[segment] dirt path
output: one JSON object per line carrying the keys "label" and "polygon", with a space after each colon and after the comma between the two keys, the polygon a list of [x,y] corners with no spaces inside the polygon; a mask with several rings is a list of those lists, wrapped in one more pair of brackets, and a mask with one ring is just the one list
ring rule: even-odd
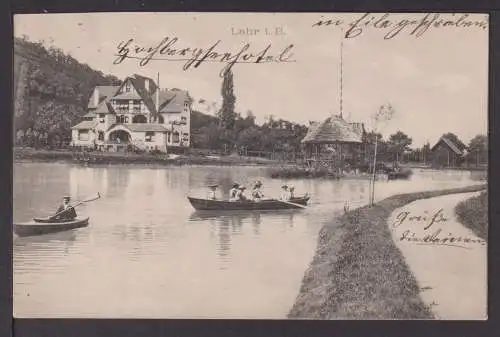
{"label": "dirt path", "polygon": [[459,223],[455,215],[454,208],[459,202],[480,193],[462,193],[415,201],[393,212],[389,218],[388,224],[397,247],[401,250],[411,271],[415,276],[421,288],[421,297],[426,304],[430,306],[437,319],[458,319],[479,320],[487,318],[487,244],[468,229]]}

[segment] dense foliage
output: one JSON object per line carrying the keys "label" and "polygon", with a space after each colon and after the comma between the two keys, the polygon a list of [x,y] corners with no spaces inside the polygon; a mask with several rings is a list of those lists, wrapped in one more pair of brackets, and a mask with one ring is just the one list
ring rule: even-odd
{"label": "dense foliage", "polygon": [[14,43],[15,52],[14,65],[14,78],[15,90],[14,103],[15,129],[18,140],[23,139],[27,145],[36,145],[40,143],[49,142],[53,139],[60,140],[70,138],[70,127],[80,120],[86,112],[86,106],[93,87],[97,85],[115,85],[120,83],[119,79],[114,76],[104,74],[91,68],[87,64],[82,64],[72,57],[61,50],[53,47],[46,48],[42,42],[31,42],[26,38],[15,38]]}
{"label": "dense foliage", "polygon": [[197,111],[193,111],[191,117],[192,139],[193,147],[220,150],[227,152],[236,151],[242,154],[252,152],[269,152],[274,151],[278,152],[288,151],[286,152],[300,151],[300,142],[307,133],[307,127],[303,125],[287,121],[280,119],[276,120],[271,117],[262,125],[255,124],[255,118],[251,112],[248,112],[246,117],[242,117],[239,113],[235,115],[234,124],[232,128],[227,128],[221,125],[218,118],[201,113]]}

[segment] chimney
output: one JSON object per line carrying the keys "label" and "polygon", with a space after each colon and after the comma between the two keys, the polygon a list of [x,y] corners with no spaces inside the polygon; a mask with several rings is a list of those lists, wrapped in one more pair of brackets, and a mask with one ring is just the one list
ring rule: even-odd
{"label": "chimney", "polygon": [[93,96],[94,102],[94,106],[97,107],[99,103],[99,91],[97,85],[94,90],[94,98]]}

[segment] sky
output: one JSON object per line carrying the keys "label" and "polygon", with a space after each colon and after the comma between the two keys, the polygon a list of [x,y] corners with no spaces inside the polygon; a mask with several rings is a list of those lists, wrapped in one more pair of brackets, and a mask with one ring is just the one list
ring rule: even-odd
{"label": "sky", "polygon": [[[207,48],[220,41],[213,51],[238,53],[245,44],[250,44],[248,52],[258,53],[271,44],[268,55],[278,55],[292,43],[292,49],[285,55],[293,62],[237,63],[233,67],[236,110],[244,116],[249,109],[260,123],[270,116],[305,124],[311,121],[320,121],[340,112],[340,68],[341,42],[343,58],[342,114],[348,121],[365,123],[367,129],[372,130],[375,126],[385,137],[399,130],[409,135],[413,140],[412,148],[421,146],[426,142],[435,143],[443,133],[454,132],[466,143],[476,135],[487,133],[488,69],[488,28],[480,25],[463,26],[464,22],[488,22],[487,14],[473,14],[460,21],[461,14],[437,14],[434,23],[443,20],[456,23],[425,28],[434,16],[423,13],[405,14],[327,13],[90,13],[73,14],[19,14],[14,16],[14,35],[20,37],[26,35],[30,41],[44,41],[45,46],[55,46],[95,69],[122,78],[136,73],[156,79],[159,72],[161,87],[186,89],[195,100],[195,109],[214,114],[205,104],[198,104],[200,99],[221,105],[221,71],[226,64],[219,62],[204,62],[196,68],[182,69],[186,61],[152,60],[144,66],[139,65],[139,59],[128,58],[115,65],[120,43],[133,39],[131,46],[155,47],[165,38],[178,38],[173,48]],[[383,104],[391,104],[395,111],[391,120],[375,125],[372,117]],[[314,26],[317,21],[329,19],[340,24]],[[401,32],[389,39],[387,34],[397,27],[402,27]],[[266,35],[265,30],[275,33],[278,29],[281,34]],[[159,59],[167,56],[156,54]]]}

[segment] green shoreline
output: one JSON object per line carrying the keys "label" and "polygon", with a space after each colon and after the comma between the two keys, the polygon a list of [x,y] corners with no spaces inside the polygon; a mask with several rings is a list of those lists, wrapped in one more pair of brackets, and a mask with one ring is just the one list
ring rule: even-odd
{"label": "green shoreline", "polygon": [[89,152],[90,161],[86,162],[81,160],[78,156],[82,156],[81,152],[66,150],[43,150],[27,148],[14,148],[13,155],[14,162],[32,161],[33,162],[52,162],[75,163],[86,165],[105,165],[128,164],[158,165],[171,166],[194,165],[217,165],[221,166],[226,165],[253,166],[269,166],[276,165],[276,161],[261,158],[234,156],[227,156],[213,157],[190,155],[183,155],[173,158],[163,154],[144,154],[101,152]]}
{"label": "green shoreline", "polygon": [[394,210],[419,199],[425,199],[443,195],[480,191],[488,187],[484,184],[467,187],[396,195],[383,200],[371,207],[367,206],[354,210],[335,218],[323,226],[319,233],[317,250],[313,259],[303,278],[301,288],[294,304],[288,315],[289,319],[434,319],[431,310],[421,301],[419,288],[415,278],[410,271],[403,256],[394,243],[386,221]]}

